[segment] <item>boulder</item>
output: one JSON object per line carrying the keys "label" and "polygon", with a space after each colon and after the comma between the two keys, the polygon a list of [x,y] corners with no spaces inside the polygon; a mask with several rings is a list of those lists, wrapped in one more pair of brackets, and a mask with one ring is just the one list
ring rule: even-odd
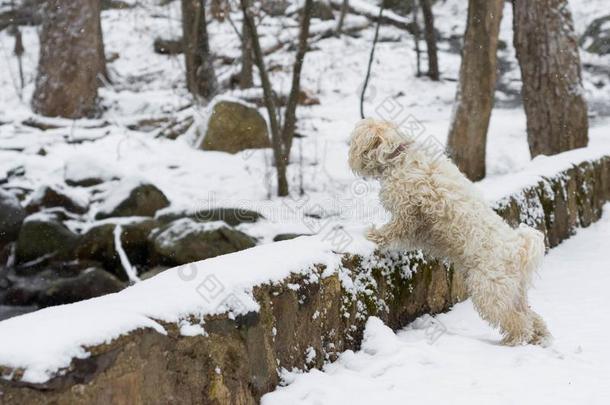
{"label": "boulder", "polygon": [[13,283],[6,292],[5,304],[26,306],[33,305],[44,307],[71,303],[119,291],[127,286],[122,282],[112,275],[98,267],[88,267],[73,274],[63,274],[55,269],[46,270],[33,276],[12,278]]}
{"label": "boulder", "polygon": [[288,233],[287,233],[277,234],[273,239],[273,241],[276,242],[294,239],[299,237],[302,236],[310,236],[311,234]]}
{"label": "boulder", "polygon": [[332,8],[329,2],[324,0],[317,0],[313,2],[312,14],[311,17],[316,18],[323,20],[333,20],[334,16],[332,10]]}
{"label": "boulder", "polygon": [[113,217],[142,216],[154,216],[158,210],[169,206],[169,202],[165,195],[155,186],[149,183],[135,181],[122,181],[117,187],[113,187],[110,191],[103,196],[103,201],[94,218],[101,219]]}
{"label": "boulder", "polygon": [[289,0],[274,0],[272,1],[265,1],[261,2],[261,7],[265,13],[271,16],[283,16],[286,12],[288,8],[289,4]]}
{"label": "boulder", "polygon": [[18,236],[16,247],[16,259],[18,263],[23,263],[46,257],[51,257],[55,260],[64,260],[71,257],[78,242],[79,236],[70,230],[58,220],[56,216],[47,212],[44,211],[27,217],[24,221]]}
{"label": "boulder", "polygon": [[203,139],[198,146],[204,150],[221,151],[231,153],[235,153],[247,149],[254,149],[271,147],[266,122],[257,109],[239,102],[222,100],[214,104],[205,132]]}
{"label": "boulder", "polygon": [[16,306],[0,305],[0,321],[1,321],[28,313],[33,312],[40,308],[36,306]]}
{"label": "boulder", "polygon": [[67,161],[64,171],[64,179],[66,183],[71,186],[88,187],[94,186],[105,182],[117,179],[117,176],[107,168],[90,157],[86,156],[80,156],[78,157],[73,157]]}
{"label": "boulder", "polygon": [[600,17],[592,21],[590,25],[589,25],[580,39],[580,44],[586,51],[597,54],[602,55],[610,54],[610,15],[605,15],[607,16]]}
{"label": "boulder", "polygon": [[246,249],[255,246],[255,240],[244,233],[230,227],[222,221],[204,223],[200,223],[188,218],[183,218],[170,223],[158,229],[151,234],[151,243],[156,254],[160,256],[165,263],[180,265]]}
{"label": "boulder", "polygon": [[242,223],[253,223],[264,217],[263,215],[255,211],[241,208],[221,207],[205,209],[190,212],[186,211],[169,213],[165,213],[156,218],[161,222],[169,222],[183,218],[189,218],[201,222],[223,221],[224,222],[231,226],[236,226]]}
{"label": "boulder", "polygon": [[19,201],[14,195],[0,188],[0,249],[6,244],[17,239],[20,229],[26,214]]}
{"label": "boulder", "polygon": [[[80,260],[92,260],[100,262],[104,268],[122,279],[126,279],[117,251],[114,241],[114,232],[116,225],[107,223],[92,227],[84,233],[76,250],[76,257]],[[158,226],[157,222],[152,219],[144,219],[121,225],[122,229],[121,236],[121,244],[131,264],[148,268],[153,266],[150,260],[151,253],[149,249],[148,237],[151,231]]]}
{"label": "boulder", "polygon": [[74,197],[69,195],[69,193],[60,186],[42,186],[32,194],[26,205],[25,209],[28,214],[31,214],[39,211],[45,208],[60,207],[70,212],[77,214],[82,214],[86,212],[87,208],[86,204]]}

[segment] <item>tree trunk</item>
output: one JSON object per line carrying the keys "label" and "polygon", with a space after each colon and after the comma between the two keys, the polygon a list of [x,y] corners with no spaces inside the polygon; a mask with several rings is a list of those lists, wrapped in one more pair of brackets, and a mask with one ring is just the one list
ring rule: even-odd
{"label": "tree trunk", "polygon": [[349,0],[343,0],[340,11],[340,14],[337,26],[337,35],[341,35],[342,33],[345,17],[348,11],[349,7]]}
{"label": "tree trunk", "polygon": [[485,176],[485,154],[487,133],[493,102],[496,79],[496,55],[498,38],[504,0],[469,0],[467,26],[465,34],[460,71],[459,81],[447,146],[449,153],[462,172],[472,180],[479,180]]}
{"label": "tree trunk", "polygon": [[100,35],[100,39],[98,45],[98,51],[100,63],[100,68],[98,74],[98,85],[102,86],[111,81],[109,76],[106,65],[105,49],[103,39],[103,34],[101,23],[101,12],[102,0],[96,0],[97,12],[96,12],[98,17],[97,20],[98,28]]}
{"label": "tree trunk", "polygon": [[293,68],[291,90],[287,102],[282,136],[284,147],[284,158],[287,164],[289,162],[296,121],[296,110],[300,89],[300,81],[303,64],[308,45],[308,41],[310,22],[313,9],[313,0],[306,0],[302,11],[301,24],[297,52]]}
{"label": "tree trunk", "polygon": [[218,84],[213,65],[213,59],[210,51],[205,9],[206,0],[182,0],[183,32],[184,49],[186,68],[186,77],[187,87],[191,93],[201,97],[206,100],[213,98],[218,92]]}
{"label": "tree trunk", "polygon": [[263,96],[265,105],[268,112],[274,157],[277,172],[278,192],[278,196],[287,196],[289,192],[288,184],[286,174],[286,164],[283,158],[283,151],[281,135],[273,93],[267,70],[265,66],[263,52],[261,48],[258,35],[254,21],[248,9],[249,5],[249,0],[239,0],[243,14],[244,23],[249,33],[252,44],[254,60],[258,68],[263,90]]}
{"label": "tree trunk", "polygon": [[91,116],[95,113],[98,83],[97,78],[98,73],[105,72],[105,61],[103,57],[103,46],[100,19],[100,7],[99,0],[47,0],[43,6],[44,19],[40,37],[40,53],[38,71],[32,105],[34,111],[46,116],[59,116],[69,118],[76,118]]}
{"label": "tree trunk", "polygon": [[241,89],[250,88],[253,86],[253,55],[251,35],[247,27],[245,21],[242,25],[242,34],[241,51],[242,55],[241,66],[241,70],[239,78],[239,85]]}
{"label": "tree trunk", "polygon": [[418,20],[418,7],[417,0],[412,0],[412,8],[413,30],[414,44],[414,48],[416,55],[416,77],[421,77],[421,66],[420,43],[420,30]]}
{"label": "tree trunk", "polygon": [[425,39],[427,47],[428,61],[428,75],[432,80],[437,81],[439,80],[439,72],[437,50],[436,35],[434,27],[434,17],[431,8],[430,0],[420,0],[424,21],[425,35]]}
{"label": "tree trunk", "polygon": [[581,70],[577,44],[571,14],[568,8],[567,0],[538,0],[534,2],[522,0],[514,0],[514,42],[520,66],[522,79],[522,96],[527,119],[527,129],[529,146],[532,157],[542,154],[551,155],[572,149],[586,146],[588,142],[588,127],[587,106],[581,80]]}

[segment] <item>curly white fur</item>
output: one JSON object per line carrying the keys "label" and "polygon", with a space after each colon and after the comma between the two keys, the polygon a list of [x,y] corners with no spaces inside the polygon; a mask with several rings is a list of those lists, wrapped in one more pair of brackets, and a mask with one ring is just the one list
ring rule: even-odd
{"label": "curly white fur", "polygon": [[367,237],[381,247],[395,246],[406,249],[420,249],[438,258],[445,258],[452,262],[458,271],[465,271],[465,279],[473,302],[481,317],[502,331],[504,344],[514,345],[531,343],[545,345],[550,342],[551,336],[542,318],[528,306],[527,292],[533,272],[540,266],[545,251],[544,234],[522,223],[518,229],[512,228],[488,206],[471,182],[444,156],[430,156],[389,122],[366,119],[357,124],[352,134],[349,155],[350,168],[357,174],[378,179],[381,183],[380,199],[383,207],[392,214],[392,219],[379,229],[371,228]]}

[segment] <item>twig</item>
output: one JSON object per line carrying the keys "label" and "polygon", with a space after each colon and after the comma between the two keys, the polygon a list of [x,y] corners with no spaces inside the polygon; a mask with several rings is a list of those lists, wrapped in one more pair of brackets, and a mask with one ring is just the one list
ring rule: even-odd
{"label": "twig", "polygon": [[360,100],[360,114],[362,119],[365,119],[364,112],[364,98],[367,86],[370,78],[371,68],[374,57],[374,53],[375,49],[378,39],[379,31],[382,19],[382,15],[384,7],[384,1],[382,0],[381,4],[379,8],[379,13],[372,46],[370,54],[364,83],[363,84]]}
{"label": "twig", "polygon": [[241,42],[243,42],[243,38],[241,34],[233,21],[230,15],[230,13],[228,13],[227,12],[226,17],[229,23],[239,38]]}

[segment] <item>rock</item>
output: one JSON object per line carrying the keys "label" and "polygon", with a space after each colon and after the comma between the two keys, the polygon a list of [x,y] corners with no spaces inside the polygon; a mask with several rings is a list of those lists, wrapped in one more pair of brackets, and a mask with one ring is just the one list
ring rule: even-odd
{"label": "rock", "polygon": [[289,240],[302,236],[309,236],[308,234],[290,233],[283,233],[275,236],[273,239],[274,242]]}
{"label": "rock", "polygon": [[310,92],[306,90],[301,89],[299,91],[297,104],[307,106],[318,105],[320,104],[320,100],[314,95]]}
{"label": "rock", "polygon": [[168,263],[180,265],[246,249],[255,246],[255,240],[242,232],[229,227],[226,223],[220,221],[216,222],[200,223],[188,218],[183,218],[170,223],[153,232],[150,236],[154,251]]}
{"label": "rock", "polygon": [[253,223],[264,217],[263,215],[255,211],[241,208],[231,208],[219,207],[217,208],[205,209],[193,212],[166,213],[157,217],[158,220],[165,223],[177,220],[183,218],[189,218],[199,222],[223,221],[224,222],[231,226],[236,226],[242,223]]}
{"label": "rock", "polygon": [[6,291],[5,303],[12,305],[36,305],[42,307],[72,303],[83,300],[119,291],[127,285],[99,267],[88,267],[73,274],[66,275],[55,269],[49,269],[30,277],[17,277],[13,279],[13,285]]}
{"label": "rock", "polygon": [[72,232],[58,220],[56,216],[44,211],[26,218],[22,226],[18,236],[16,248],[16,259],[18,263],[23,263],[41,258],[46,256],[51,257],[55,260],[60,260],[67,259],[71,257],[78,242],[78,235]]}
{"label": "rock", "polygon": [[311,17],[314,18],[318,18],[322,20],[333,20],[334,16],[330,5],[327,1],[323,0],[317,0],[313,2],[312,14]]}
{"label": "rock", "polygon": [[213,107],[211,115],[208,121],[207,129],[202,141],[199,146],[203,150],[221,151],[231,153],[235,153],[247,149],[265,148],[270,147],[270,142],[268,134],[266,122],[257,109],[238,102],[222,100],[216,103]]}
{"label": "rock", "polygon": [[86,204],[69,195],[65,190],[58,186],[43,186],[32,194],[25,208],[26,212],[30,214],[37,212],[44,208],[61,207],[72,213],[81,214],[85,213],[87,210]]}
{"label": "rock", "polygon": [[166,39],[158,37],[154,40],[153,46],[155,53],[166,55],[175,55],[183,53],[183,42],[182,38],[174,39]]}
{"label": "rock", "polygon": [[36,311],[39,308],[36,306],[16,306],[0,305],[0,321],[1,321],[17,316]]}
{"label": "rock", "polygon": [[113,217],[142,216],[154,216],[158,210],[169,206],[169,202],[165,195],[155,186],[149,183],[136,182],[132,181],[123,181],[117,187],[113,187],[104,197],[104,200],[95,216],[96,219],[101,219]]}
{"label": "rock", "polygon": [[610,15],[605,15],[607,16],[600,17],[592,21],[590,25],[589,25],[580,39],[580,44],[586,51],[601,55],[605,55],[610,53]]}
{"label": "rock", "polygon": [[140,280],[144,281],[153,277],[169,269],[171,267],[165,266],[156,266],[139,275]]}
{"label": "rock", "polygon": [[65,183],[71,186],[89,187],[97,185],[107,181],[116,180],[118,177],[113,173],[96,161],[86,157],[82,157],[78,158],[73,158],[66,163],[64,175]]}
{"label": "rock", "polygon": [[274,0],[272,1],[265,1],[261,2],[261,7],[265,13],[271,16],[283,16],[286,12],[289,5],[289,0]]}
{"label": "rock", "polygon": [[[84,233],[76,250],[76,257],[80,260],[92,260],[100,262],[104,268],[122,279],[127,279],[120,261],[114,241],[114,236],[115,224],[102,224],[91,228]],[[151,231],[159,225],[154,219],[145,219],[121,225],[122,229],[121,236],[121,244],[131,264],[139,267],[152,267],[153,263],[150,260],[151,253],[149,248],[148,237]]]}
{"label": "rock", "polygon": [[19,201],[15,196],[0,188],[0,249],[6,244],[17,239],[20,229],[26,214]]}

